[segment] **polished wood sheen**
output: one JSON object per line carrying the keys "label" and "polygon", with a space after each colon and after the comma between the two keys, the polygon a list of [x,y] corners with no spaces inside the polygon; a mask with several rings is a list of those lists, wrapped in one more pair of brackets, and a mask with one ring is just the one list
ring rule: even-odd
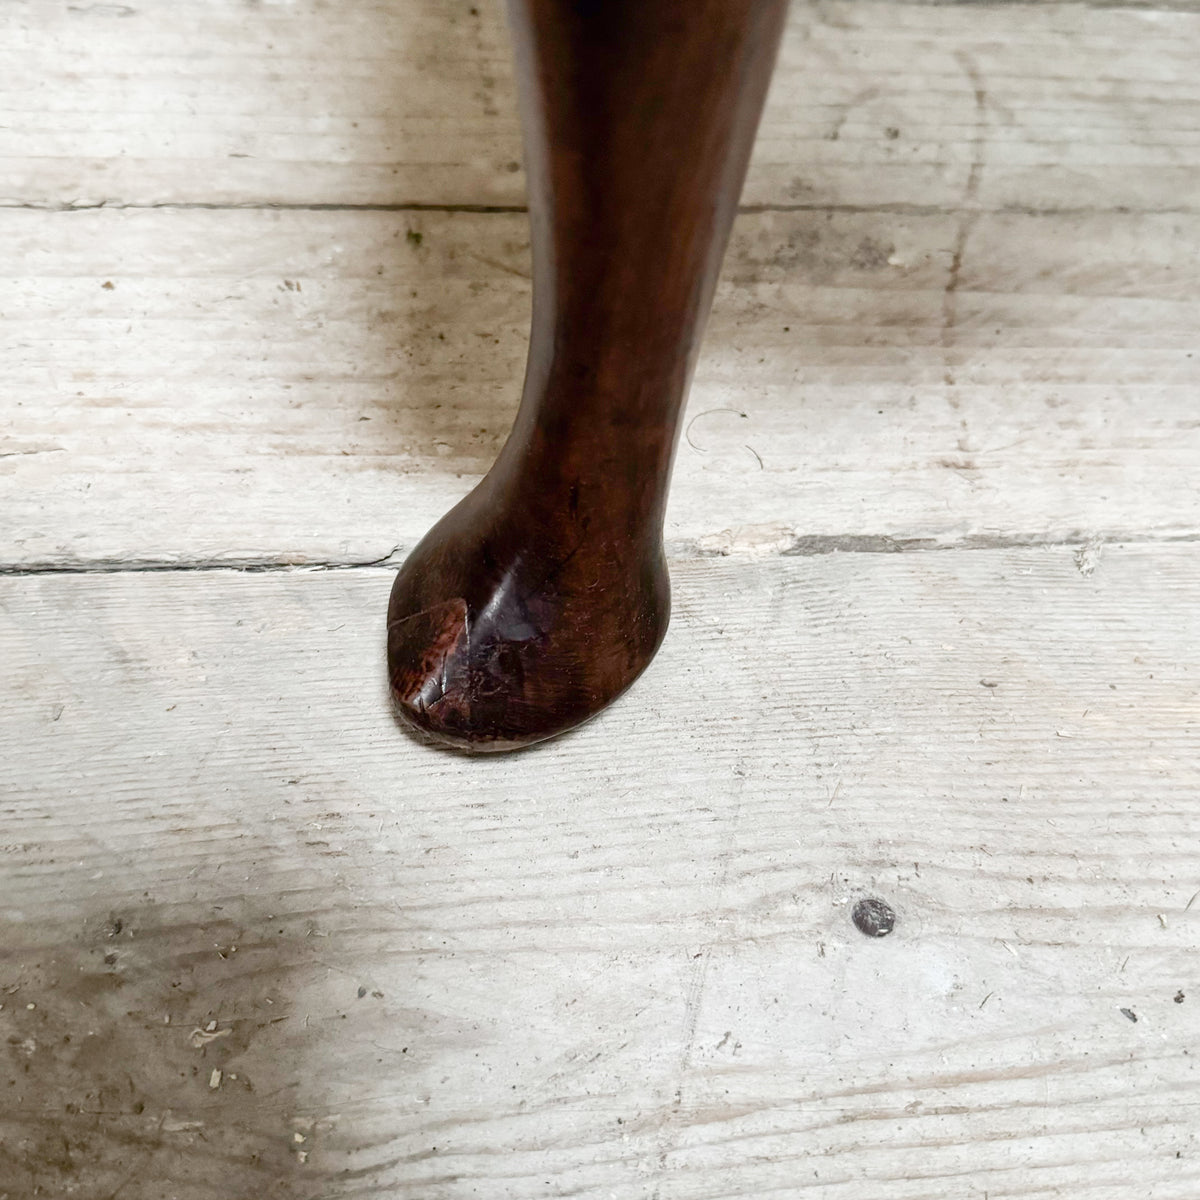
{"label": "polished wood sheen", "polygon": [[531,339],[522,401],[511,435],[486,479],[428,533],[402,567],[393,587],[388,616],[389,673],[393,698],[402,720],[445,743],[474,750],[508,750],[552,736],[592,716],[630,686],[650,662],[666,633],[671,599],[661,536],[671,468],[686,393],[746,169],[786,12],[786,0],[511,0],[510,15],[516,52],[528,178],[534,279]]}

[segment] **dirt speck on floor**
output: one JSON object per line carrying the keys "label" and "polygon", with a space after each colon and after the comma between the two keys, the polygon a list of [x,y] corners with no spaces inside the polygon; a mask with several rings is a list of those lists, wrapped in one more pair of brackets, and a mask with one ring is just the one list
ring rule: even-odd
{"label": "dirt speck on floor", "polygon": [[243,911],[235,921],[217,913],[148,908],[89,916],[34,945],[29,925],[0,929],[0,1191],[10,1199],[66,1196],[90,1200],[168,1196],[184,1200],[222,1195],[304,1200],[314,1195],[312,1180],[297,1178],[291,1107],[313,1038],[291,1002],[299,974],[312,963],[305,929],[290,930],[278,917]]}

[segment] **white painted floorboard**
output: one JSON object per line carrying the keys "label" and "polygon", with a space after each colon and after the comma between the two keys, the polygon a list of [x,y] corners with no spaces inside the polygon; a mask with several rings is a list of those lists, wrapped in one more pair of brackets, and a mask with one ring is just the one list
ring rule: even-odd
{"label": "white painted floorboard", "polygon": [[[132,4],[8,0],[0,10],[0,202],[48,206],[195,203],[521,205],[524,200],[510,52],[499,3],[465,0],[133,0]],[[1200,34],[1200,5],[1191,0],[1162,4],[916,4],[857,0],[796,0],[743,199],[751,205],[952,207],[961,204],[976,163],[980,204],[1026,210],[1109,207],[1196,212],[1200,204],[1200,86],[1195,47]]]}
{"label": "white painted floorboard", "polygon": [[[10,1083],[0,1115],[0,1175],[23,1196],[119,1193],[124,1196],[451,1197],[973,1196],[1192,1197],[1200,1186],[1197,1139],[1200,913],[1200,753],[1200,559],[1192,546],[1107,548],[1096,562],[1066,548],[698,561],[675,567],[677,619],[659,660],[623,702],[572,737],[519,756],[470,760],[420,747],[396,730],[386,709],[380,647],[389,572],[171,572],[7,579],[0,590],[8,685],[0,712],[0,751],[7,766],[0,987]],[[850,924],[850,903],[865,894],[883,897],[899,914],[890,938],[866,939]]]}
{"label": "white painted floorboard", "polygon": [[[6,565],[69,566],[136,561],[369,562],[407,548],[486,471],[506,434],[519,397],[529,312],[527,219],[525,215],[256,212],[0,212],[3,252],[24,274],[0,280],[0,311],[8,337],[0,348],[7,426],[0,436],[0,558]],[[979,215],[971,224],[958,270],[951,269],[963,217],[774,212],[741,217],[701,358],[677,462],[666,536],[677,554],[736,544],[777,548],[807,537],[1020,541],[1194,536],[1200,528],[1200,350],[1200,217]]]}

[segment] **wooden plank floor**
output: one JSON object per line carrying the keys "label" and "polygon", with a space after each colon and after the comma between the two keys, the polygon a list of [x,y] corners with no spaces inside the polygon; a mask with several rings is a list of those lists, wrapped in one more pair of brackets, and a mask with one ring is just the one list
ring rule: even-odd
{"label": "wooden plank floor", "polygon": [[[392,566],[490,464],[515,409],[529,308],[528,244],[507,42],[499,9],[470,3],[181,0],[75,5],[15,0],[0,12],[0,664],[0,1200],[393,1200],[711,1200],[768,1196],[820,1200],[1194,1200],[1200,1192],[1200,414],[1200,5],[796,3],[691,401],[668,522],[676,616],[660,658],[624,701],[570,738],[517,756],[474,761],[420,746],[387,711],[381,630]],[[863,895],[884,898],[898,914],[890,937],[866,939],[848,916]]]}

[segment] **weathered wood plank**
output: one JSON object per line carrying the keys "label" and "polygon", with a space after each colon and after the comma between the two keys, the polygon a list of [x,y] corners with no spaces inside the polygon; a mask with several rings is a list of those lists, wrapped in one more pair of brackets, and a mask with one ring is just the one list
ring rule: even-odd
{"label": "weathered wood plank", "polygon": [[[568,741],[510,759],[470,762],[415,746],[387,717],[380,643],[389,572],[171,572],[0,579],[0,1199],[69,1195],[85,1200],[615,1197],[939,1200],[952,1195],[1193,1200],[1197,1192],[1200,689],[1200,565],[1197,530],[1200,122],[1198,6],[796,4],[745,199],[736,233],[682,444],[668,535],[676,552],[790,551],[792,556],[676,562],[676,623],[660,658],[631,696]],[[70,5],[14,0],[0,9],[0,202],[19,208],[0,215],[0,566],[29,569],[223,560],[358,562],[410,544],[485,469],[508,427],[519,386],[529,292],[524,216],[401,212],[21,212],[81,205],[522,205],[508,48],[496,6],[192,0]],[[1090,538],[1089,547],[829,555],[825,548]],[[850,902],[871,892],[899,910],[896,933],[868,942],[848,924]]]}
{"label": "weathered wood plank", "polygon": [[[932,1200],[956,1193],[1188,1200],[1200,1185],[1196,1138],[1200,923],[1200,712],[1200,557],[1195,546],[1125,546],[1089,560],[1059,548],[676,563],[677,621],[660,657],[628,698],[568,740],[511,758],[471,761],[418,747],[393,726],[383,698],[381,627],[388,571],[120,574],[1,580],[0,805],[0,1178],[9,1195],[225,1200],[233,1195],[332,1200],[350,1197],[755,1197],[771,1194]],[[866,893],[884,897],[900,915],[890,938],[866,940],[848,922],[849,902]]]}
{"label": "weathered wood plank", "polygon": [[[18,204],[522,204],[523,189],[509,50],[499,4],[461,0],[247,3],[236,0],[167,0],[61,5],[44,0],[9,0],[0,11],[0,201]],[[1200,202],[1200,93],[1196,68],[1200,15],[1193,4],[1146,12],[1065,4],[926,6],[853,0],[796,3],[745,194],[747,204],[977,206],[1029,209],[1195,209]]]}
{"label": "weathered wood plank", "polygon": [[[520,389],[529,305],[527,225],[524,215],[166,211],[61,213],[0,213],[0,365],[4,432],[0,435],[0,560],[22,566],[144,561],[373,561],[415,541],[488,467],[507,431]],[[747,214],[739,220],[694,388],[687,435],[680,447],[667,535],[678,548],[788,547],[800,536],[1007,540],[1192,536],[1200,527],[1197,325],[1200,321],[1200,219],[1180,216],[907,215],[806,213]]]}

